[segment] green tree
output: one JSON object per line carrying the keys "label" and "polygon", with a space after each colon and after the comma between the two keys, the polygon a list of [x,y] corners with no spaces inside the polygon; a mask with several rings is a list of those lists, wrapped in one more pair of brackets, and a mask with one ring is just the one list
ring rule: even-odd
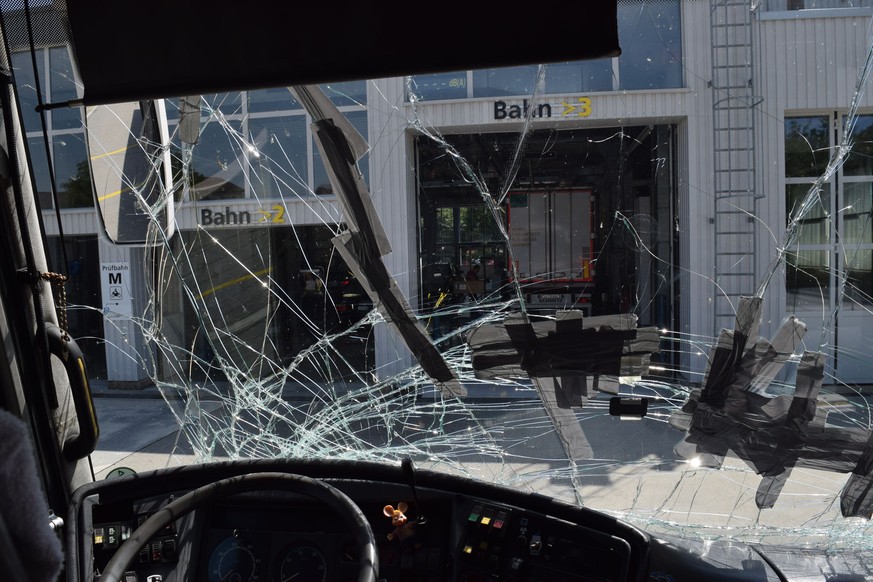
{"label": "green tree", "polygon": [[62,189],[58,192],[59,200],[59,204],[61,208],[69,208],[92,207],[94,203],[93,190],[88,160],[83,160],[77,164],[77,170],[75,175],[62,184]]}

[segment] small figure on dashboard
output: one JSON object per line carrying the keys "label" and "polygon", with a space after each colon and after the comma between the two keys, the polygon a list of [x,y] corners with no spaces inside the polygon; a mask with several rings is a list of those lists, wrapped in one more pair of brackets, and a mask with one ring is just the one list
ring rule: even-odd
{"label": "small figure on dashboard", "polygon": [[398,503],[396,510],[392,505],[386,505],[383,509],[383,514],[387,517],[391,518],[391,523],[394,528],[393,532],[389,533],[387,537],[389,541],[397,540],[402,542],[415,534],[414,528],[417,522],[413,521],[409,521],[405,513],[408,509],[408,505],[402,501]]}

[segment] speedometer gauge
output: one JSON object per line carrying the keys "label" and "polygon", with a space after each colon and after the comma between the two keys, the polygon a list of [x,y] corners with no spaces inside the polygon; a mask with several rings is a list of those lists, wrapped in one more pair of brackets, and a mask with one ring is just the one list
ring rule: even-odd
{"label": "speedometer gauge", "polygon": [[301,544],[287,547],[279,557],[276,566],[276,581],[281,582],[324,582],[327,578],[327,565],[324,557],[317,547],[307,544]]}
{"label": "speedometer gauge", "polygon": [[259,561],[255,555],[252,546],[242,539],[237,537],[228,537],[217,545],[210,556],[208,568],[210,582],[256,582],[260,580],[259,573]]}

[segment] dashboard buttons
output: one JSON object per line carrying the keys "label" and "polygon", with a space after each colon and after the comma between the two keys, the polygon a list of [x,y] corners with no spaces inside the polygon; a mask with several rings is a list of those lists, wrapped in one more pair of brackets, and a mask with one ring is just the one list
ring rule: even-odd
{"label": "dashboard buttons", "polygon": [[163,555],[163,545],[160,540],[156,540],[151,543],[150,547],[151,555],[151,560],[155,562],[161,562]]}
{"label": "dashboard buttons", "polygon": [[480,530],[484,530],[489,535],[495,533],[502,535],[503,531],[507,526],[510,514],[509,510],[494,506],[490,506],[477,503],[472,508],[467,516],[467,521],[469,526],[478,525]]}
{"label": "dashboard buttons", "polygon": [[505,511],[499,511],[495,517],[493,522],[492,527],[499,530],[503,528],[506,521],[507,515]]}
{"label": "dashboard buttons", "polygon": [[106,527],[106,535],[104,543],[104,548],[108,549],[112,549],[118,547],[119,543],[120,533],[119,531],[120,527],[118,524],[111,524]]}
{"label": "dashboard buttons", "polygon": [[537,534],[532,535],[529,547],[531,557],[532,556],[539,556],[542,549],[542,545],[541,535]]}

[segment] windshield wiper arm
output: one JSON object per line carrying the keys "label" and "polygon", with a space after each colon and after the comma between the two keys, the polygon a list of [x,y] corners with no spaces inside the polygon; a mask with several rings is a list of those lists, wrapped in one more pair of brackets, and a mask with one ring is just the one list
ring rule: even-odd
{"label": "windshield wiper arm", "polygon": [[389,274],[381,257],[391,252],[390,244],[374,208],[362,175],[357,168],[357,161],[367,150],[366,142],[346,118],[317,86],[295,86],[291,90],[313,119],[313,127],[318,147],[326,166],[330,180],[349,224],[349,230],[332,239],[333,244],[360,282],[364,289],[398,333],[426,373],[434,380],[445,397],[466,396],[466,390],[414,315],[406,299]]}

